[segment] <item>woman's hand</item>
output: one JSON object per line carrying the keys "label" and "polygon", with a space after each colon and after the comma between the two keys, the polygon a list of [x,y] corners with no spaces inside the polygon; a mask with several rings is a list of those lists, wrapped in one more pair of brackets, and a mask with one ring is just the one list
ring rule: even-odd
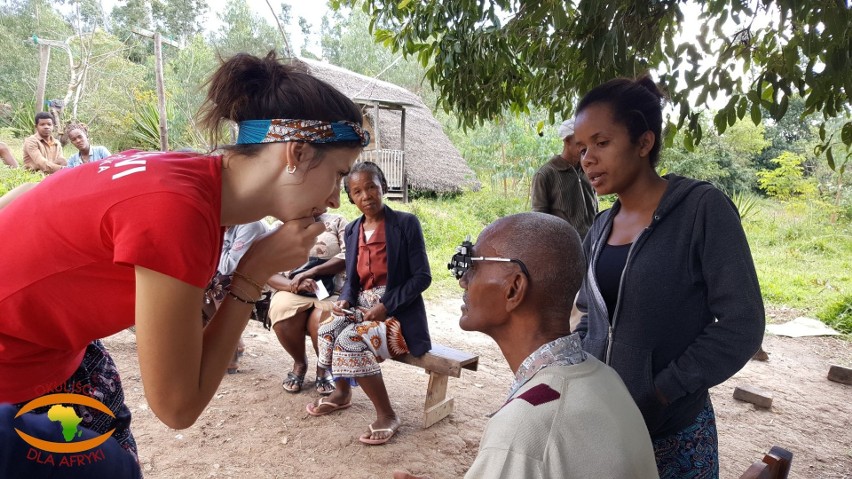
{"label": "woman's hand", "polygon": [[317,290],[317,284],[315,280],[310,278],[304,278],[297,285],[295,293],[315,293]]}
{"label": "woman's hand", "polygon": [[287,221],[274,230],[257,238],[246,252],[236,269],[259,283],[265,283],[275,272],[291,270],[305,263],[318,235],[324,231],[324,223],[315,221],[314,217],[310,217]]}
{"label": "woman's hand", "polygon": [[301,288],[301,283],[307,280],[313,280],[313,275],[308,273],[308,271],[304,271],[291,277],[292,281]]}
{"label": "woman's hand", "polygon": [[345,300],[339,300],[333,303],[333,313],[340,316],[346,314],[342,309],[350,309],[350,303]]}
{"label": "woman's hand", "polygon": [[381,322],[387,320],[387,310],[383,304],[379,302],[372,307],[368,310],[364,311],[363,318],[364,321],[372,321]]}

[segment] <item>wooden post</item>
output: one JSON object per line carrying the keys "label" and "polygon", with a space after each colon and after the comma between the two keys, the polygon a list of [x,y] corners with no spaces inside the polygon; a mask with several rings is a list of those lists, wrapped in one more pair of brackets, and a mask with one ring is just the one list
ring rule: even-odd
{"label": "wooden post", "polygon": [[166,112],[166,105],[165,90],[163,76],[162,51],[162,42],[177,48],[182,48],[176,42],[162,38],[160,32],[152,32],[148,30],[139,28],[132,28],[133,33],[150,38],[154,39],[155,67],[155,78],[157,89],[160,139],[160,147],[162,151],[168,151],[168,132]]}
{"label": "wooden post", "polygon": [[38,79],[36,100],[35,109],[35,114],[44,111],[45,93],[48,68],[50,56],[50,46],[43,44],[39,44],[39,61],[40,67]]}
{"label": "wooden post", "polygon": [[406,164],[405,143],[406,112],[406,108],[402,105],[401,112],[400,146],[400,150],[402,151],[402,186],[403,202],[408,203],[407,178]]}
{"label": "wooden post", "polygon": [[162,47],[161,34],[155,31],[154,36],[155,69],[158,103],[159,117],[160,147],[162,151],[168,151],[168,130],[166,112],[166,102],[164,86],[162,58]]}

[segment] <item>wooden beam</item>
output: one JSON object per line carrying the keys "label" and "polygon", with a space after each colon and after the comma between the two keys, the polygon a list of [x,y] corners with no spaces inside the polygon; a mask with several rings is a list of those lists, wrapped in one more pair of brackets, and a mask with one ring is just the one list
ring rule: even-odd
{"label": "wooden beam", "polygon": [[162,41],[160,33],[156,32],[154,36],[155,68],[155,75],[156,79],[159,117],[160,147],[161,151],[168,151],[168,130],[166,112],[166,103],[163,74],[162,55]]}
{"label": "wooden beam", "polygon": [[454,398],[446,398],[448,381],[448,376],[430,371],[430,376],[424,408],[424,428],[427,428],[439,421],[451,413],[454,406]]}
{"label": "wooden beam", "polygon": [[44,111],[45,95],[46,84],[50,55],[50,46],[46,44],[39,44],[39,71],[35,109],[35,114]]}

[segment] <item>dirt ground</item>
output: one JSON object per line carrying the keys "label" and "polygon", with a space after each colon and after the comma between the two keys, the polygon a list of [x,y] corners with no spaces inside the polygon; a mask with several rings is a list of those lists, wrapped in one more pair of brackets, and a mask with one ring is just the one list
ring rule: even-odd
{"label": "dirt ground", "polygon": [[[429,429],[421,429],[423,404],[428,376],[417,368],[389,361],[382,368],[393,405],[404,422],[396,436],[386,446],[363,446],[357,439],[373,419],[373,410],[366,396],[356,388],[351,409],[318,418],[307,415],[305,405],[319,397],[307,383],[301,394],[287,394],[279,385],[292,364],[273,334],[252,321],[243,336],[247,347],[238,374],[225,377],[214,399],[193,427],[175,431],[162,424],[151,412],[144,397],[136,360],[134,335],[127,330],[105,340],[121,371],[144,472],[147,479],[223,477],[244,478],[390,478],[393,469],[405,469],[418,474],[428,473],[435,479],[461,477],[474,459],[487,414],[497,409],[504,399],[512,375],[495,344],[483,334],[462,332],[458,326],[460,300],[453,298],[427,303],[433,341],[480,355],[479,371],[464,371],[461,378],[450,378],[449,394],[455,397],[455,412]],[[763,347],[771,354],[768,362],[751,361],[740,373],[711,391],[718,422],[722,478],[736,478],[773,445],[780,445],[795,453],[791,478],[852,478],[852,387],[826,380],[829,364],[852,366],[852,343],[836,338],[788,338],[767,336]],[[748,384],[772,392],[773,407],[766,411],[732,398],[734,387]],[[796,315],[792,310],[771,310],[770,321],[790,320]],[[313,356],[307,380],[313,380]]]}

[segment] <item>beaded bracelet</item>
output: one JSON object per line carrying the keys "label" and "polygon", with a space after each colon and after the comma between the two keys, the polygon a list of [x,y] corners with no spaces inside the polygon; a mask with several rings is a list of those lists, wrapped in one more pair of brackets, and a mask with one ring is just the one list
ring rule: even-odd
{"label": "beaded bracelet", "polygon": [[233,276],[243,279],[258,290],[258,293],[262,293],[263,287],[259,283],[248,276],[238,271],[234,271]]}
{"label": "beaded bracelet", "polygon": [[226,291],[229,296],[234,299],[245,304],[255,305],[258,302],[244,299],[234,293],[229,289]]}

